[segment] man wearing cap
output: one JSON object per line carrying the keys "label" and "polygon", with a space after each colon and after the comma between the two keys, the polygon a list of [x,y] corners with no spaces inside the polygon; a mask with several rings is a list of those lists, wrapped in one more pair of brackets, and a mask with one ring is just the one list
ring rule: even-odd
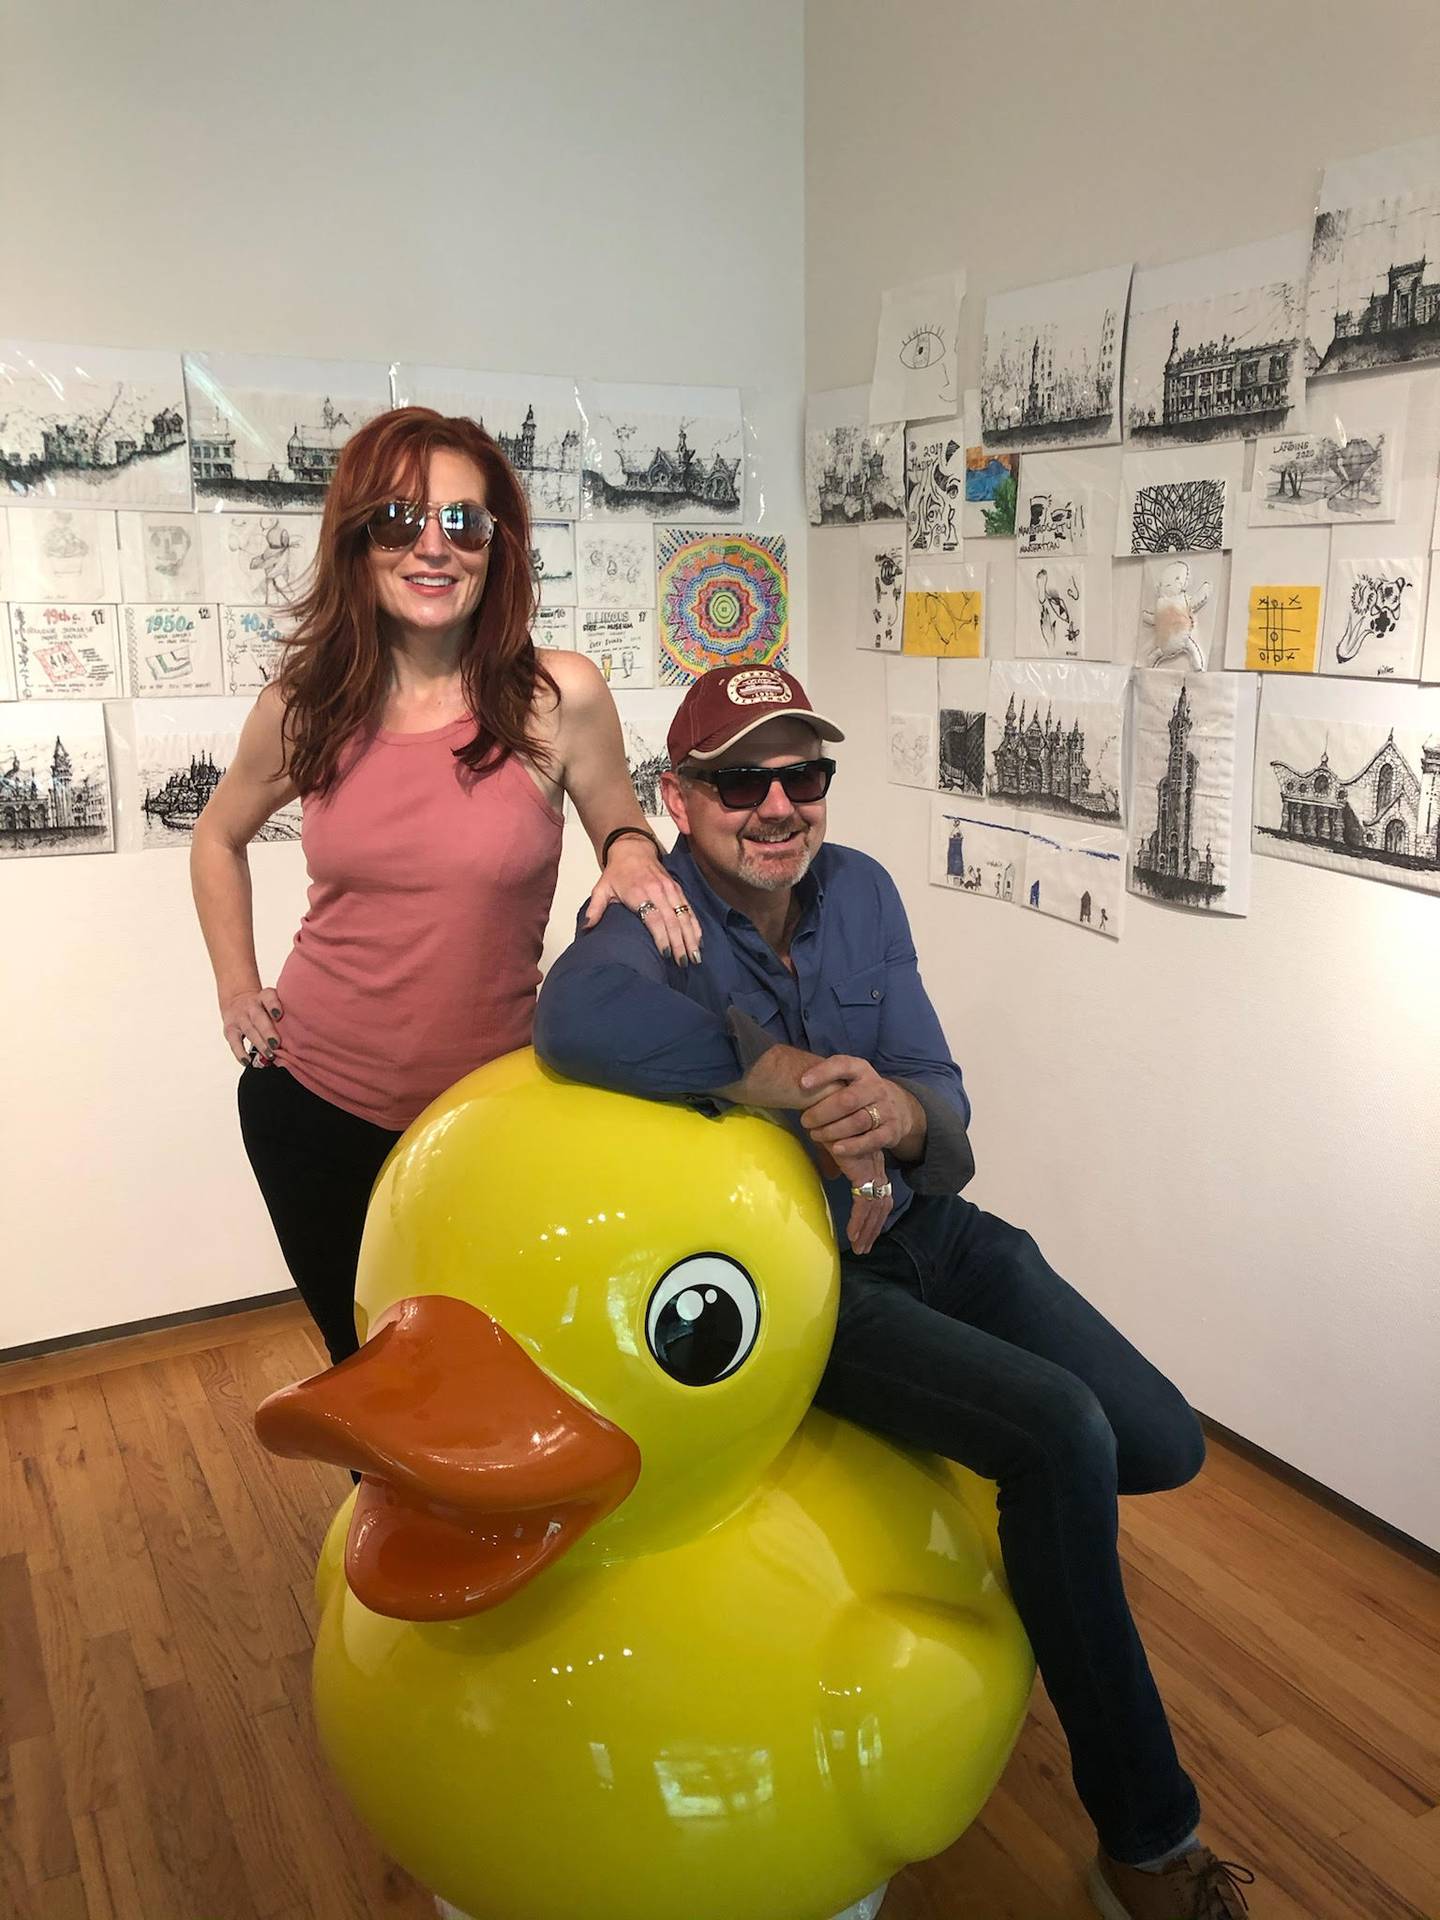
{"label": "man wearing cap", "polygon": [[840,1248],[841,1299],[834,1345],[815,1403],[898,1440],[957,1460],[999,1484],[1000,1541],[1011,1591],[1071,1748],[1073,1781],[1101,1837],[1090,1892],[1108,1920],[1167,1920],[1171,1914],[1242,1915],[1230,1867],[1197,1841],[1198,1796],[1176,1755],[1168,1723],[1126,1600],[1117,1553],[1117,1494],[1173,1489],[1198,1473],[1205,1452],[1200,1426],[1178,1390],[1048,1265],[1031,1237],[959,1197],[972,1172],[965,1088],[919,974],[907,919],[895,883],[874,858],[825,842],[825,797],[837,764],[820,750],[844,735],[811,705],[795,677],[770,667],[715,670],[694,682],[671,723],[662,792],[680,836],[665,861],[699,922],[700,958],[689,966],[663,957],[641,922],[660,906],[611,907],[554,965],[540,993],[533,1039],[542,1058],[562,1075],[645,1097],[769,1108],[807,1143],[823,1177]]}

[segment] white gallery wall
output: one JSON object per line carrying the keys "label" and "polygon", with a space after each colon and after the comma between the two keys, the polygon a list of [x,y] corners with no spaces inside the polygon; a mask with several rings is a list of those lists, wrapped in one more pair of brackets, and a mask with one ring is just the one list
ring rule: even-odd
{"label": "white gallery wall", "polygon": [[[0,115],[13,163],[0,168],[0,333],[39,341],[441,364],[643,382],[739,386],[753,427],[745,525],[790,535],[793,633],[803,632],[804,520],[797,451],[803,386],[801,0],[727,0],[716,6],[573,0],[438,0],[411,14],[379,0],[314,0],[303,6],[53,0],[6,8]],[[289,1284],[240,1146],[234,1111],[235,1066],[220,1037],[208,965],[190,907],[185,853],[18,859],[0,865],[0,1001],[8,1010],[0,1080],[0,1215],[4,1253],[0,1350],[263,1293]],[[299,848],[264,844],[251,850],[262,976],[274,981],[305,903]],[[548,950],[564,945],[595,870],[587,841],[571,820]]]}
{"label": "white gallery wall", "polygon": [[[1249,919],[1211,919],[1130,897],[1120,943],[927,885],[928,796],[885,782],[884,658],[855,649],[852,535],[818,528],[809,536],[810,695],[849,730],[831,805],[832,836],[864,847],[890,864],[910,909],[921,966],[973,1095],[977,1202],[1030,1228],[1059,1270],[1177,1381],[1195,1406],[1417,1537],[1440,1546],[1440,1122],[1440,901],[1403,888],[1257,858]],[[811,391],[869,382],[881,291],[960,264],[968,270],[960,384],[975,386],[985,295],[1126,260],[1155,266],[1307,224],[1325,161],[1437,131],[1440,12],[1391,0],[1352,13],[1295,0],[1220,0],[1202,11],[1136,0],[1082,8],[1057,0],[1007,10],[929,0],[813,0],[806,13],[807,384]]]}

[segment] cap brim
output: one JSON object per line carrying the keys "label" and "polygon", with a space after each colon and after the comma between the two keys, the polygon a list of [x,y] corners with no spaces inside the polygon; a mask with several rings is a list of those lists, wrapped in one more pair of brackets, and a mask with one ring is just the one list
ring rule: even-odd
{"label": "cap brim", "polygon": [[714,760],[759,727],[777,719],[791,719],[808,722],[823,741],[842,742],[845,738],[843,731],[830,720],[808,709],[782,708],[758,716],[748,721],[718,745],[703,751],[693,747],[683,758],[703,762]]}

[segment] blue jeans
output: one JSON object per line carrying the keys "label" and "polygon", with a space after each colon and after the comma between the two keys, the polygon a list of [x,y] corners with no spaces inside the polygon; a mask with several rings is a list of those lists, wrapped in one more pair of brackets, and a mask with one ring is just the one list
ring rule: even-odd
{"label": "blue jeans", "polygon": [[1048,1265],[1031,1237],[959,1197],[919,1197],[867,1257],[842,1256],[840,1310],[835,1342],[816,1400],[822,1408],[907,1444],[946,1456],[998,1483],[999,1538],[1012,1596],[1070,1748],[1073,1782],[1107,1853],[1127,1865],[1149,1861],[1181,1843],[1199,1823],[1197,1790],[1177,1759],[1169,1724],[1125,1596],[1117,1548],[1117,1496],[1176,1488],[1199,1473],[1206,1449],[1198,1420],[1175,1387]]}

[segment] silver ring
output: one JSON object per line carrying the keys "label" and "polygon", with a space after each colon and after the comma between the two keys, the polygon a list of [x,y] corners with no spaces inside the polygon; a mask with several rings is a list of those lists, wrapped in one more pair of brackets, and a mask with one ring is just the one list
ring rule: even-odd
{"label": "silver ring", "polygon": [[889,1181],[879,1183],[868,1181],[860,1185],[851,1185],[852,1198],[883,1199],[891,1197],[894,1185]]}
{"label": "silver ring", "polygon": [[258,1049],[248,1036],[242,1036],[242,1049],[246,1056],[247,1062],[251,1060],[256,1056]]}
{"label": "silver ring", "polygon": [[637,909],[637,917],[644,920],[648,914],[654,911],[655,907],[653,901],[643,901]]}

